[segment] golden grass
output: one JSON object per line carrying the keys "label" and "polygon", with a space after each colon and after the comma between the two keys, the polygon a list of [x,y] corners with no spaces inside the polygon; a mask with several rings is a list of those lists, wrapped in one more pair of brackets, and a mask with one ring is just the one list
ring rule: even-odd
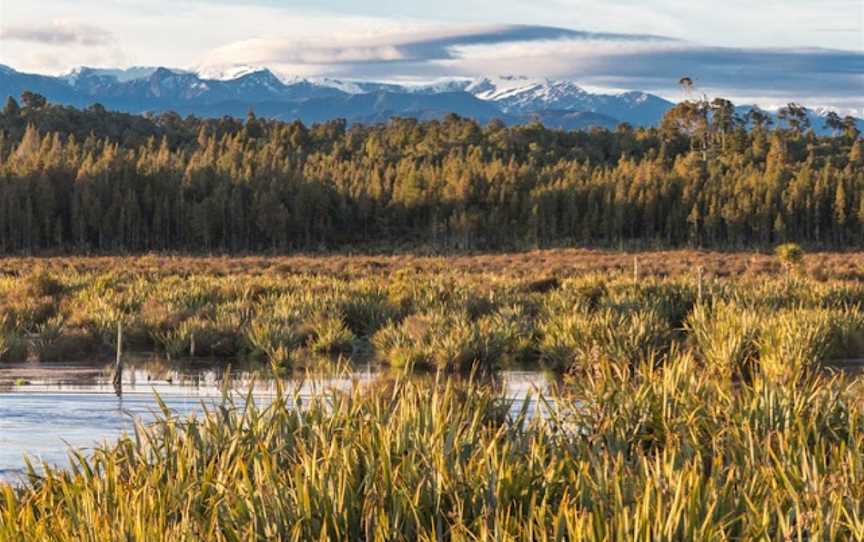
{"label": "golden grass", "polygon": [[700,370],[692,356],[677,356],[660,369],[644,364],[627,374],[608,364],[559,395],[540,400],[546,416],[531,417],[486,385],[447,380],[439,384],[399,379],[377,386],[324,394],[301,406],[299,397],[284,394],[262,409],[241,400],[219,406],[197,421],[173,418],[167,410],[160,421],[87,457],[75,455],[72,470],[32,471],[24,488],[0,487],[0,540],[110,541],[421,540],[579,540],[592,541],[861,540],[864,535],[864,409],[860,386],[843,378],[818,376],[793,387],[760,380],[731,390],[727,381]]}
{"label": "golden grass", "polygon": [[[176,356],[245,356],[270,362],[278,372],[326,355],[371,356],[384,365],[442,370],[441,381],[401,379],[347,392],[330,391],[306,403],[285,394],[263,409],[241,401],[216,407],[201,420],[164,419],[86,457],[76,456],[72,470],[32,471],[23,488],[0,487],[0,540],[114,541],[186,540],[864,540],[864,389],[857,378],[833,374],[832,362],[864,356],[864,283],[857,280],[858,255],[810,255],[803,270],[789,278],[771,255],[680,252],[639,254],[639,277],[632,276],[632,254],[590,251],[545,251],[536,253],[440,257],[402,256],[314,256],[283,258],[80,258],[2,261],[9,275],[0,278],[0,362],[26,340],[33,355],[46,359],[67,354],[80,337],[109,352],[118,320],[134,343]],[[539,400],[544,417],[515,412],[494,385],[446,377],[446,373],[496,368],[519,362],[553,368],[561,385],[555,396]],[[708,270],[700,288],[696,267]]]}
{"label": "golden grass", "polygon": [[[735,276],[706,275],[660,254],[640,254],[638,276],[626,269],[605,270],[595,257],[591,272],[580,272],[575,265],[559,273],[548,273],[549,261],[564,262],[570,257],[587,265],[588,255],[564,252],[469,256],[446,259],[414,257],[309,257],[305,272],[285,272],[283,266],[265,266],[266,259],[127,258],[46,260],[27,269],[25,260],[18,261],[17,273],[0,277],[0,361],[19,361],[29,356],[46,362],[111,356],[118,322],[122,324],[129,349],[161,352],[168,357],[254,358],[297,368],[326,361],[330,355],[375,360],[387,365],[466,371],[479,364],[488,370],[519,362],[577,374],[601,359],[632,367],[650,358],[657,364],[673,352],[691,351],[712,367],[723,367],[731,378],[748,378],[752,369],[770,371],[780,378],[794,378],[826,362],[864,356],[864,321],[857,316],[864,299],[864,285],[857,281],[751,271]],[[680,266],[680,272],[668,274],[651,270],[659,264]],[[505,259],[508,265],[496,268],[484,264]],[[339,273],[311,271],[332,268],[344,264]],[[609,253],[609,261],[620,261],[625,255]],[[346,265],[368,271],[343,273]]]}
{"label": "golden grass", "polygon": [[[594,249],[550,249],[512,253],[426,255],[409,253],[391,254],[310,254],[289,256],[203,257],[161,255],[87,257],[83,256],[57,257],[7,257],[0,260],[0,273],[15,275],[42,266],[54,271],[73,270],[80,272],[106,271],[135,272],[162,275],[181,275],[204,274],[227,275],[240,273],[280,275],[309,274],[347,277],[387,276],[404,269],[429,272],[493,273],[522,278],[564,277],[588,273],[632,272],[634,258],[638,259],[640,274],[644,276],[668,276],[691,275],[701,266],[708,277],[730,277],[746,275],[780,275],[784,268],[773,253],[678,250],[630,252]],[[818,252],[804,255],[803,267],[808,274],[819,279],[864,279],[864,252]]]}

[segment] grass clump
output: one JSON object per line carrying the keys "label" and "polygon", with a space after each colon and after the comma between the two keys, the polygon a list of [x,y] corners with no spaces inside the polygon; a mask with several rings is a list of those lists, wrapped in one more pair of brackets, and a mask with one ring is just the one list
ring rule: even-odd
{"label": "grass clump", "polygon": [[549,366],[573,373],[583,372],[603,361],[616,363],[626,367],[632,367],[645,360],[663,356],[672,345],[672,328],[656,309],[620,310],[605,308],[594,312],[578,306],[571,314],[552,314],[540,328],[541,335],[540,350],[542,358]]}
{"label": "grass clump", "polygon": [[821,368],[824,363],[833,360],[861,356],[864,352],[861,348],[864,331],[864,315],[856,309],[794,309],[781,312],[765,320],[760,349],[761,370],[768,377],[786,381],[798,379],[810,372]]}
{"label": "grass clump", "polygon": [[259,316],[252,321],[245,331],[244,340],[251,357],[264,357],[281,365],[287,364],[290,352],[303,343],[305,336],[299,331],[297,321],[281,319],[270,316]]}
{"label": "grass clump", "polygon": [[314,319],[311,325],[311,329],[310,348],[312,352],[319,354],[330,354],[351,353],[357,338],[348,326],[343,322],[343,318],[337,315],[320,315]]}
{"label": "grass clump", "polygon": [[733,394],[719,375],[699,370],[699,361],[690,355],[674,355],[662,366],[642,363],[624,372],[620,365],[600,362],[597,369],[559,394],[537,404],[543,416],[533,416],[480,381],[392,381],[345,391],[329,391],[309,399],[283,394],[263,406],[240,399],[220,405],[196,420],[174,418],[166,408],[159,421],[87,456],[76,454],[70,470],[31,471],[24,487],[0,486],[0,539],[76,541],[149,540],[442,540],[859,540],[864,532],[864,487],[861,483],[860,458],[864,453],[864,413],[859,384],[845,378],[816,375],[793,387],[766,380],[757,387],[744,383]]}
{"label": "grass clump", "polygon": [[60,295],[64,290],[64,285],[60,280],[44,267],[39,267],[26,275],[23,281],[23,295],[36,298],[53,297]]}
{"label": "grass clump", "polygon": [[518,307],[504,307],[474,320],[467,312],[454,313],[439,311],[411,315],[399,322],[384,327],[374,336],[372,342],[383,362],[394,367],[430,368],[455,372],[466,372],[472,369],[492,369],[508,362],[523,360],[529,353],[533,336],[531,318]]}
{"label": "grass clump", "polygon": [[[491,269],[438,263],[430,268],[394,258],[380,261],[368,269],[384,269],[382,276],[370,276],[365,265],[352,266],[348,260],[326,273],[285,272],[263,260],[243,260],[249,268],[227,259],[223,268],[205,260],[198,272],[188,260],[182,267],[157,258],[166,270],[154,269],[150,260],[130,262],[140,266],[96,268],[51,262],[33,272],[0,276],[0,327],[41,359],[54,361],[112,354],[118,321],[123,323],[124,343],[129,350],[162,352],[170,357],[249,358],[301,367],[308,362],[346,358],[357,362],[373,359],[395,367],[419,367],[465,372],[475,367],[490,368],[541,363],[558,371],[584,372],[604,360],[632,369],[647,358],[662,364],[672,351],[689,350],[707,370],[717,370],[733,380],[748,380],[763,367],[778,378],[798,378],[800,373],[864,353],[855,318],[864,297],[860,283],[836,279],[784,281],[783,276],[752,273],[705,276],[650,274],[661,262],[652,260],[637,285],[626,267],[602,267],[606,273],[551,274],[548,268]],[[751,255],[751,259],[765,264],[767,255]],[[357,276],[344,270],[358,268]]]}
{"label": "grass clump", "polygon": [[757,310],[747,305],[722,301],[709,306],[696,307],[687,322],[687,331],[699,356],[709,370],[717,370],[727,377],[751,381],[756,373],[770,379],[782,381],[795,381],[833,361],[864,356],[864,316],[858,308],[840,308],[802,307],[781,309],[769,312],[764,309]]}
{"label": "grass clump", "polygon": [[23,362],[27,360],[28,353],[26,341],[20,335],[13,331],[6,331],[0,330],[0,363],[14,363]]}
{"label": "grass clump", "polygon": [[719,301],[712,306],[702,305],[695,307],[686,324],[687,331],[697,351],[709,369],[718,371],[728,378],[742,378],[750,382],[759,360],[759,346],[762,317],[752,309],[727,302]]}

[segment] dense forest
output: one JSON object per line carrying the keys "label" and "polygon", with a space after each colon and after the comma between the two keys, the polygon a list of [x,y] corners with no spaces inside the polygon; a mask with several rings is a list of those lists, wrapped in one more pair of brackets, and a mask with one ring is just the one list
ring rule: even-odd
{"label": "dense forest", "polygon": [[741,120],[728,100],[682,102],[668,113],[660,127],[568,132],[547,129],[538,124],[508,128],[498,121],[484,125],[452,115],[435,122],[396,118],[383,125],[348,125],[342,120],[312,126],[259,119],[202,119],[171,114],[139,116],[110,112],[97,104],[83,110],[49,104],[38,94],[25,93],[20,101],[9,99],[0,115],[0,253],[185,251],[226,253],[334,249],[352,246],[427,247],[445,250],[514,249],[565,245],[751,247],[791,241],[827,248],[864,247],[864,148],[853,118],[826,117],[833,137],[818,137],[808,128],[804,111],[793,104],[781,110],[777,126],[757,110]]}

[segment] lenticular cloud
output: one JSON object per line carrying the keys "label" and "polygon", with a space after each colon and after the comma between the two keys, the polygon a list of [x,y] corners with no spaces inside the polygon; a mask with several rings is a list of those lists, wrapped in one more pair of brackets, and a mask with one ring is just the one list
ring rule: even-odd
{"label": "lenticular cloud", "polygon": [[407,79],[508,74],[571,79],[598,88],[639,89],[674,98],[679,98],[676,82],[684,75],[694,78],[701,91],[739,99],[752,97],[773,102],[798,101],[830,105],[851,111],[864,110],[860,91],[864,83],[864,53],[825,49],[755,48],[715,47],[654,35],[601,33],[542,26],[507,25],[474,27],[426,27],[368,35],[292,38],[272,36],[232,43],[211,52],[206,64],[267,66],[282,74],[338,76],[345,78]]}

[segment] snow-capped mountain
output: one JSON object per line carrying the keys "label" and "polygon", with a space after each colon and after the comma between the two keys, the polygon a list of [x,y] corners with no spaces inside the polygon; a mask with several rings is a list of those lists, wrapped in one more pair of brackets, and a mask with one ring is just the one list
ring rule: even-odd
{"label": "snow-capped mountain", "polygon": [[[823,135],[831,135],[833,131],[826,126],[826,118],[831,109],[820,107],[807,110],[807,118],[811,128],[818,134]],[[740,105],[735,108],[736,113],[746,124],[748,128],[751,126],[747,118],[748,113],[753,109],[760,111],[766,115],[770,120],[772,126],[779,126],[784,122],[780,120],[776,111],[771,111],[763,109],[756,105]],[[857,118],[857,128],[864,134],[864,119]],[[848,112],[840,112],[840,116],[845,117]]]}
{"label": "snow-capped mountain", "polygon": [[[81,66],[72,70],[66,74],[60,76],[74,86],[80,80],[84,80],[95,77],[103,77],[121,82],[126,82],[134,80],[147,78],[156,71],[159,67],[148,67],[140,66],[123,69],[95,68],[85,66]],[[173,70],[178,72],[181,70]]]}
{"label": "snow-capped mountain", "polygon": [[524,77],[505,76],[494,79],[486,78],[473,81],[466,87],[467,91],[482,99],[498,102],[505,111],[521,113],[528,111],[537,111],[537,104],[542,104],[542,109],[587,110],[583,107],[590,94],[571,81],[558,81],[546,79],[531,79]]}
{"label": "snow-capped mountain", "polygon": [[671,102],[647,93],[635,91],[616,94],[596,94],[588,92],[573,82],[564,80],[536,79],[514,76],[506,76],[495,78],[485,78],[470,81],[463,89],[479,98],[497,103],[505,113],[518,115],[546,111],[590,112],[605,115],[636,125],[654,125],[671,106]]}
{"label": "snow-capped mountain", "polygon": [[[638,91],[610,94],[588,92],[572,81],[506,76],[479,78],[453,77],[427,82],[403,83],[313,78],[286,77],[258,67],[236,66],[205,68],[196,72],[158,67],[137,67],[125,69],[79,68],[59,77],[22,73],[0,65],[0,98],[18,97],[25,89],[43,94],[52,102],[82,107],[97,103],[111,109],[135,113],[175,111],[181,114],[218,117],[226,115],[245,116],[251,109],[261,116],[288,120],[299,119],[305,122],[319,122],[341,117],[352,122],[379,122],[394,116],[409,116],[426,119],[454,113],[484,122],[498,118],[509,124],[519,124],[538,120],[549,126],[565,129],[585,128],[595,126],[612,128],[622,121],[637,126],[656,125],[673,103],[653,95]],[[812,123],[815,130],[823,132],[823,121]]]}
{"label": "snow-capped mountain", "polygon": [[347,94],[367,94],[379,92],[387,92],[402,93],[407,92],[406,87],[397,84],[381,82],[333,79],[333,78],[322,77],[320,78],[310,78],[305,81],[324,87],[338,90]]}
{"label": "snow-capped mountain", "polygon": [[200,67],[193,72],[202,79],[221,81],[228,81],[236,79],[255,72],[261,71],[261,67],[243,64],[233,64],[224,66],[206,66]]}

